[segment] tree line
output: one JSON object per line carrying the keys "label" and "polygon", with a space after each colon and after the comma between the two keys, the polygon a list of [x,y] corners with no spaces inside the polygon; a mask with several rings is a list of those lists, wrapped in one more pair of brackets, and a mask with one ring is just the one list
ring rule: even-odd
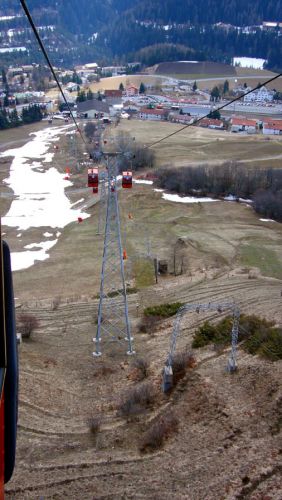
{"label": "tree line", "polygon": [[282,222],[282,168],[273,169],[269,168],[256,170],[247,168],[243,164],[235,162],[225,162],[224,164],[213,167],[206,165],[201,165],[197,167],[193,167],[187,166],[180,169],[176,169],[172,167],[163,167],[157,171],[157,185],[162,188],[183,195],[224,197],[232,194],[236,199],[243,198],[251,198],[253,202],[253,206],[257,213]]}
{"label": "tree line", "polygon": [[38,105],[31,105],[23,109],[19,117],[16,107],[11,111],[4,108],[0,109],[0,130],[2,130],[17,127],[24,124],[28,124],[36,122],[41,121],[43,117],[42,111]]}

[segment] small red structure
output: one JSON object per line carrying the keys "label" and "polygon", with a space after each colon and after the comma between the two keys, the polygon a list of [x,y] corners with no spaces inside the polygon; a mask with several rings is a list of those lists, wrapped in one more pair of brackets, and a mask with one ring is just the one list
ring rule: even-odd
{"label": "small red structure", "polygon": [[66,174],[69,174],[70,172],[70,168],[68,167],[67,166],[65,170]]}
{"label": "small red structure", "polygon": [[98,175],[98,168],[89,168],[88,171],[88,187],[96,188],[98,193],[99,176]]}
{"label": "small red structure", "polygon": [[64,178],[64,180],[68,181],[69,180],[70,180],[69,174],[68,176],[67,174]]}
{"label": "small red structure", "polygon": [[126,250],[123,250],[123,260],[127,260],[127,254]]}
{"label": "small red structure", "polygon": [[130,171],[125,171],[123,172],[122,173],[122,187],[125,188],[132,188],[132,172]]}
{"label": "small red structure", "polygon": [[79,223],[83,222],[83,218],[82,217],[78,217],[77,221],[78,219],[78,223]]}

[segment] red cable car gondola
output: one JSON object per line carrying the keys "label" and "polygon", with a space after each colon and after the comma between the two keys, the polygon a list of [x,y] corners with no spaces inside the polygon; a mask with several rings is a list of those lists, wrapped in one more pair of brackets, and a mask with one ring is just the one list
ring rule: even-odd
{"label": "red cable car gondola", "polygon": [[99,176],[98,175],[98,168],[89,168],[88,171],[88,187],[96,188],[98,193]]}
{"label": "red cable car gondola", "polygon": [[122,173],[122,187],[125,188],[132,188],[132,172],[130,171],[125,171],[123,172]]}

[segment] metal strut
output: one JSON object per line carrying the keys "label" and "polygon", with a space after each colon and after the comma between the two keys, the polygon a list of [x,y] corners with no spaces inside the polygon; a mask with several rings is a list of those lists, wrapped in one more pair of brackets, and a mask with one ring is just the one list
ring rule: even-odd
{"label": "metal strut", "polygon": [[131,336],[126,289],[122,246],[121,239],[120,217],[118,200],[117,183],[118,164],[116,159],[109,158],[107,166],[107,192],[108,190],[106,220],[102,266],[100,289],[100,296],[98,314],[98,323],[96,337],[92,339],[96,344],[96,348],[92,355],[97,356],[101,355],[100,345],[103,334],[107,334],[111,339],[121,342],[127,341],[128,349],[126,354],[130,355],[134,354],[132,343],[133,338]]}
{"label": "metal strut", "polygon": [[106,202],[107,195],[106,184],[106,180],[107,176],[105,172],[102,172],[99,176],[99,183],[100,195],[99,206],[98,221],[97,234],[99,235],[103,233],[105,229],[105,224]]}

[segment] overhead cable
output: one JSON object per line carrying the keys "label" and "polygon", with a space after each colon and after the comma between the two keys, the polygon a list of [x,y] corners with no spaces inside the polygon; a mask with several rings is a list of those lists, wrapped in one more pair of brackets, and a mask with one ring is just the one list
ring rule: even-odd
{"label": "overhead cable", "polygon": [[[181,132],[189,127],[196,125],[204,119],[209,117],[211,112],[211,110],[209,113],[193,121],[193,123],[190,123],[182,127],[178,130],[169,134],[168,134],[162,138],[148,145],[147,148],[150,148],[171,137]],[[248,95],[266,85],[274,81],[280,77],[282,76],[282,73],[280,73],[261,84],[258,84],[255,88],[248,91],[244,94],[244,96]],[[240,97],[237,97],[217,108],[212,110],[212,112],[219,111],[231,105],[242,98],[242,96],[238,96]]]}
{"label": "overhead cable", "polygon": [[20,0],[21,4],[30,24],[41,49],[47,62],[53,76],[59,89],[68,109],[70,113],[72,119],[78,131],[83,142],[86,144],[85,140],[70,107],[57,76],[41,39],[37,29],[33,21],[32,17],[28,8],[26,4],[25,0]]}

